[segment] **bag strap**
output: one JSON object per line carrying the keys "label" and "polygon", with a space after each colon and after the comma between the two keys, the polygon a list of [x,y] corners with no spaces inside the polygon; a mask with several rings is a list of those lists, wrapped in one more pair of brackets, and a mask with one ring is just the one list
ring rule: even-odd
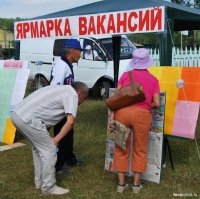
{"label": "bag strap", "polygon": [[128,71],[129,76],[132,84],[133,82],[134,84],[134,79],[133,75],[131,71]]}

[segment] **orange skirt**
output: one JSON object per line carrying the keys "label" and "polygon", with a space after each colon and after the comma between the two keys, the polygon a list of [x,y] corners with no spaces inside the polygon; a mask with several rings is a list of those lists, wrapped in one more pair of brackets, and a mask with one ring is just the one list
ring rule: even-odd
{"label": "orange skirt", "polygon": [[[147,144],[149,132],[151,127],[152,119],[151,113],[148,109],[139,108],[135,106],[130,106],[118,110],[115,114],[115,119],[129,128],[133,129],[133,134],[129,136],[127,143],[126,151],[124,151],[116,145],[115,146],[114,156],[113,169],[123,172],[128,172],[129,168],[129,164],[130,154],[131,152],[132,158],[132,163],[131,161],[132,171],[135,172],[144,172],[146,171],[147,163]],[[131,136],[133,136],[133,144],[132,151],[130,147],[131,142]]]}

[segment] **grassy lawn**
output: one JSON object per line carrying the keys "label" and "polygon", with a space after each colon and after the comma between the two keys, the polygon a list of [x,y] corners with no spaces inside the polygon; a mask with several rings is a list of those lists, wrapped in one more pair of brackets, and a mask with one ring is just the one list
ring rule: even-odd
{"label": "grassy lawn", "polygon": [[[66,177],[57,176],[57,185],[64,187],[69,187],[71,191],[68,196],[41,196],[40,191],[35,189],[33,181],[33,167],[31,147],[24,138],[18,141],[28,144],[27,145],[19,148],[3,152],[0,152],[0,199],[19,199],[58,198],[81,199],[115,199],[122,198],[126,199],[133,198],[152,199],[163,198],[165,199],[178,198],[173,196],[173,194],[197,194],[198,197],[193,196],[188,198],[200,198],[200,161],[198,157],[196,146],[194,140],[182,140],[173,138],[169,138],[171,148],[175,167],[175,171],[172,171],[168,155],[166,166],[162,171],[161,180],[160,184],[157,184],[145,181],[143,182],[144,188],[140,194],[136,195],[132,193],[131,189],[122,194],[116,193],[117,179],[116,174],[104,171],[106,129],[107,117],[107,108],[104,102],[90,99],[80,106],[78,113],[76,126],[75,127],[75,152],[79,158],[85,160],[85,165],[81,167],[69,168],[70,174]],[[197,141],[200,148],[200,137],[198,134],[200,130],[200,122],[198,122],[197,133]],[[128,183],[132,183],[132,179],[128,177]],[[180,197],[184,199],[188,197]]]}

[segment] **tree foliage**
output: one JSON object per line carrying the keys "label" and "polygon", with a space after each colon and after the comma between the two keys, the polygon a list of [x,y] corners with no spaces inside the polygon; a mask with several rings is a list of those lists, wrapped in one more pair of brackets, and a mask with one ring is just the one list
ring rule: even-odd
{"label": "tree foliage", "polygon": [[200,0],[193,0],[195,1],[191,0],[170,0],[174,3],[175,3],[187,6],[191,7],[200,8]]}
{"label": "tree foliage", "polygon": [[200,8],[200,0],[196,0],[194,6],[196,8]]}
{"label": "tree foliage", "polygon": [[14,22],[23,20],[25,20],[18,17],[16,18],[0,18],[0,29],[4,29],[8,30],[12,32],[14,32]]}

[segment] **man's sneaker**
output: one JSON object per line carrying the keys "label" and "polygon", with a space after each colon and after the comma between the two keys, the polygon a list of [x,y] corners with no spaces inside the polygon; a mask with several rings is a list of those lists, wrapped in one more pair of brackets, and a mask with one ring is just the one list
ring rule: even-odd
{"label": "man's sneaker", "polygon": [[66,169],[62,169],[58,171],[56,171],[56,175],[63,176],[68,176],[69,175],[69,171],[66,170]]}
{"label": "man's sneaker", "polygon": [[143,186],[140,184],[136,186],[133,185],[132,188],[134,193],[138,193],[142,190]]}
{"label": "man's sneaker", "polygon": [[123,184],[125,185],[118,185],[117,190],[118,193],[122,193],[127,189],[128,189],[129,184],[128,186],[128,184]]}
{"label": "man's sneaker", "polygon": [[166,168],[166,163],[162,164],[162,167],[165,168]]}
{"label": "man's sneaker", "polygon": [[51,189],[42,193],[45,195],[63,195],[69,193],[70,190],[69,189],[65,189],[61,187],[59,187],[55,185],[55,189],[54,187],[53,190]]}
{"label": "man's sneaker", "polygon": [[66,163],[67,165],[73,167],[77,166],[81,166],[85,163],[84,162],[83,160],[79,160],[75,158],[74,159],[68,160]]}
{"label": "man's sneaker", "polygon": [[35,185],[35,186],[36,189],[40,189],[41,187],[41,185]]}
{"label": "man's sneaker", "polygon": [[43,183],[38,181],[36,182],[35,183],[35,187],[36,189],[40,189],[42,184]]}

